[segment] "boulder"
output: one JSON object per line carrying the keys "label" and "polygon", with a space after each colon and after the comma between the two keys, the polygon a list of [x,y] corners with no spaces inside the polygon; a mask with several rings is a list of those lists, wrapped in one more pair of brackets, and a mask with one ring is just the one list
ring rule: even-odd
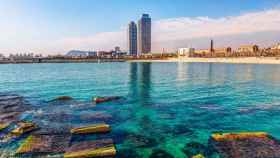
{"label": "boulder", "polygon": [[105,140],[88,141],[84,142],[80,142],[73,145],[67,149],[65,155],[64,153],[64,158],[80,158],[85,157],[83,158],[89,157],[93,157],[91,158],[98,157],[114,157],[116,154],[116,150],[112,139],[103,139]]}
{"label": "boulder", "polygon": [[150,158],[174,158],[172,155],[165,151],[160,149],[157,149],[156,151],[155,149],[149,157]]}
{"label": "boulder", "polygon": [[121,99],[121,97],[119,96],[109,96],[107,97],[93,97],[93,100],[96,104],[101,103],[108,102]]}
{"label": "boulder", "polygon": [[40,153],[49,154],[47,153],[55,154],[64,153],[69,144],[71,137],[70,135],[30,135],[21,146],[17,149],[16,154],[33,154]]}
{"label": "boulder", "polygon": [[201,154],[199,154],[192,157],[193,158],[206,158]]}
{"label": "boulder", "polygon": [[0,123],[0,131],[1,131],[7,128],[9,125],[8,123]]}
{"label": "boulder", "polygon": [[183,149],[183,151],[186,155],[186,156],[191,158],[192,157],[199,154],[208,155],[209,155],[207,146],[204,145],[198,142],[191,142],[187,143]]}
{"label": "boulder", "polygon": [[155,146],[159,144],[158,143],[156,139],[152,137],[148,137],[143,135],[140,135],[132,133],[133,134],[129,134],[126,138],[126,140],[130,142],[133,146],[137,147],[150,148]]}
{"label": "boulder", "polygon": [[241,158],[258,157],[273,158],[280,157],[280,142],[268,134],[264,132],[242,132],[240,133],[214,133],[209,141],[209,143],[222,157],[235,158]]}
{"label": "boulder", "polygon": [[66,101],[73,100],[73,98],[69,96],[58,96],[60,97],[56,97],[53,101]]}
{"label": "boulder", "polygon": [[71,129],[71,133],[74,134],[86,134],[101,133],[106,133],[111,131],[111,129],[109,125],[105,124],[95,124],[93,125],[84,127],[76,128]]}
{"label": "boulder", "polygon": [[268,136],[268,134],[264,132],[242,132],[238,133],[216,133],[212,134],[212,138],[216,141],[235,140],[239,139],[254,138],[267,138]]}
{"label": "boulder", "polygon": [[18,127],[12,131],[11,130],[11,134],[15,136],[19,136],[28,132],[30,132],[38,128],[37,125],[31,122],[19,122],[17,125]]}

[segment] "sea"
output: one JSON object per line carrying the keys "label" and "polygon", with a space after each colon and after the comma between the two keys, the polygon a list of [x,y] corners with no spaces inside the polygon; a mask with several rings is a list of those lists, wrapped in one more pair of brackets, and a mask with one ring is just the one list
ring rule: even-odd
{"label": "sea", "polygon": [[[24,99],[23,103],[28,109],[19,116],[19,120],[31,121],[37,124],[43,132],[50,134],[67,133],[71,128],[85,126],[97,123],[105,123],[111,126],[112,132],[105,134],[91,135],[72,137],[69,144],[73,144],[84,141],[91,141],[103,139],[112,139],[116,147],[118,158],[187,158],[200,153],[208,157],[217,158],[221,156],[210,148],[209,141],[212,134],[218,132],[241,132],[260,131],[267,132],[275,138],[280,139],[280,65],[241,64],[191,63],[171,62],[166,63],[150,62],[106,62],[104,63],[85,63],[7,64],[0,65],[0,96],[19,96]],[[0,158],[11,157],[28,136],[5,142],[0,142]],[[93,103],[93,98],[98,96],[121,96],[120,100],[97,104]],[[59,96],[70,96],[75,99],[69,101],[61,101],[53,100]],[[49,157],[58,157],[62,155],[49,155]],[[2,137],[6,132],[0,132]]]}

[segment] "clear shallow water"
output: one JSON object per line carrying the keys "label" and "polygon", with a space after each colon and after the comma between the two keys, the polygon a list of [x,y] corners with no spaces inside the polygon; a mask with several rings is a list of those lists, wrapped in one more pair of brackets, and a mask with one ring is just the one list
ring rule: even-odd
{"label": "clear shallow water", "polygon": [[[206,146],[211,133],[219,131],[227,132],[238,131],[265,131],[271,133],[275,138],[280,138],[280,65],[246,65],[186,63],[79,63],[77,64],[38,64],[0,65],[0,92],[18,94],[24,96],[34,109],[23,115],[23,119],[32,120],[44,127],[49,126],[56,129],[62,129],[66,126],[77,126],[91,124],[97,122],[106,122],[112,126],[112,133],[105,136],[115,140],[120,157],[155,157],[157,151],[166,152],[164,157],[187,158],[188,145],[198,143]],[[122,96],[126,97],[118,102],[106,103],[95,106],[91,104],[91,96],[109,96]],[[66,95],[74,97],[77,101],[66,103],[53,103],[47,102],[60,95]],[[80,141],[88,139],[97,139],[92,137],[78,138],[74,141]],[[100,114],[100,119],[93,119],[89,116]],[[17,147],[18,143],[8,147],[12,150]]]}

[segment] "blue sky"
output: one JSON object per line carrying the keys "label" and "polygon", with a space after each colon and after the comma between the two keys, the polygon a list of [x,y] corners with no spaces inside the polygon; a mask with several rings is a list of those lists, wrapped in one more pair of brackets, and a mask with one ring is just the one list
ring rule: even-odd
{"label": "blue sky", "polygon": [[[119,32],[124,29],[129,21],[138,19],[142,13],[147,13],[151,14],[153,21],[161,21],[167,19],[186,18],[194,19],[198,17],[206,17],[212,19],[220,19],[226,17],[234,17],[249,13],[256,13],[274,9],[278,10],[280,4],[279,0],[2,0],[0,7],[0,35],[1,33],[0,41],[3,45],[0,45],[0,53],[32,51],[41,51],[45,53],[63,52],[70,48],[60,44],[53,45],[50,41],[57,41],[65,39],[76,42],[79,37],[81,47],[76,43],[77,49],[94,49],[99,46],[92,42],[92,48],[88,46],[84,46],[81,42],[85,40],[91,39],[97,34],[109,32]],[[121,45],[125,47],[122,43],[115,43]]]}

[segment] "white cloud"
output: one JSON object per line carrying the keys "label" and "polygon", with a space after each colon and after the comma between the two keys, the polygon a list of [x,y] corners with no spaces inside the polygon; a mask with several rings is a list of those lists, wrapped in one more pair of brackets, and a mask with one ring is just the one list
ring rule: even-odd
{"label": "white cloud", "polygon": [[252,13],[249,13],[234,17],[226,17],[214,19],[213,18],[205,17],[190,18],[186,17],[180,18],[169,19],[157,21],[154,24],[154,41],[173,40],[177,40],[189,38],[213,37],[217,36],[234,35],[236,34],[251,33],[269,31],[280,31],[280,10],[274,10],[270,10]]}
{"label": "white cloud", "polygon": [[[228,44],[236,46],[241,43],[251,43],[253,42],[262,45],[269,45],[276,41],[280,40],[280,9],[270,9],[270,10],[248,13],[236,16],[216,18],[204,17],[197,17],[193,18],[187,17],[174,18],[170,19],[165,19],[153,22],[152,33],[153,51],[160,51],[163,47],[168,50],[173,50],[179,47],[190,46],[190,45],[198,47],[207,47],[210,38],[217,39],[218,46],[228,46]],[[121,46],[124,50],[126,47],[126,29],[123,27],[120,31],[114,32],[103,32],[92,36],[84,37],[62,38],[59,40],[49,43],[45,41],[33,46],[35,51],[52,52],[63,52],[71,49],[92,50],[108,50],[113,49],[114,46]],[[40,49],[36,49],[36,47],[40,47]],[[4,49],[8,51],[8,48]]]}

